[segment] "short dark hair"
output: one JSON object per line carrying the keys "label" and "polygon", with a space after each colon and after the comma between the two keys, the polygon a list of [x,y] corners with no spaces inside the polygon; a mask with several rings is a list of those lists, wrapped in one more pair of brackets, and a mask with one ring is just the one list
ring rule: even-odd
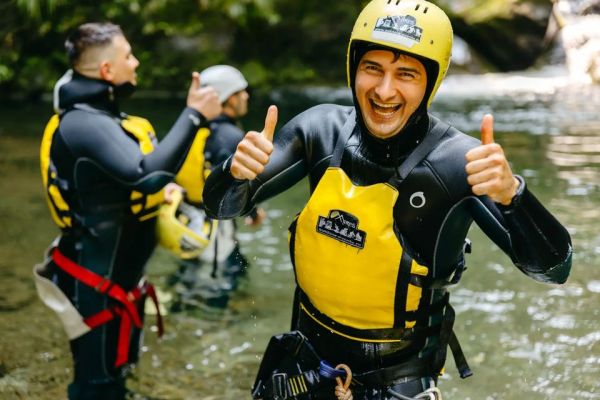
{"label": "short dark hair", "polygon": [[117,36],[124,36],[120,26],[109,22],[104,22],[100,23],[94,22],[92,23],[86,23],[79,26],[69,35],[65,42],[65,48],[69,63],[72,67],[76,65],[84,51],[91,47],[100,47],[108,45],[112,42],[113,38]]}

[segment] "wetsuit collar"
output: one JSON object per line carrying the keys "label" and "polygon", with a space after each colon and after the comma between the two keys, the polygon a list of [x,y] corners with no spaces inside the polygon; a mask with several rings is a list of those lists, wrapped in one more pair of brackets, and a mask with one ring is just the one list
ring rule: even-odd
{"label": "wetsuit collar", "polygon": [[103,80],[86,77],[76,72],[73,72],[71,80],[63,84],[56,93],[58,97],[58,106],[60,110],[65,110],[71,108],[74,104],[81,103],[89,104],[96,108],[118,114],[118,99],[126,97],[132,92],[128,86],[132,84],[115,86],[110,83]]}
{"label": "wetsuit collar", "polygon": [[362,152],[371,159],[376,161],[378,164],[388,166],[398,166],[416,147],[423,139],[428,132],[429,122],[429,118],[427,114],[423,114],[418,118],[411,118],[410,123],[397,134],[387,139],[381,139],[374,136],[369,133],[360,115],[360,110],[357,108],[357,124],[361,131],[360,139]]}
{"label": "wetsuit collar", "polygon": [[217,124],[221,124],[226,123],[236,126],[241,129],[243,130],[242,126],[239,120],[223,113],[222,114],[215,118],[208,123],[213,124],[213,123]]}
{"label": "wetsuit collar", "polygon": [[223,113],[222,113],[211,121],[211,122],[215,122],[220,123],[227,122],[232,124],[237,125],[237,120]]}

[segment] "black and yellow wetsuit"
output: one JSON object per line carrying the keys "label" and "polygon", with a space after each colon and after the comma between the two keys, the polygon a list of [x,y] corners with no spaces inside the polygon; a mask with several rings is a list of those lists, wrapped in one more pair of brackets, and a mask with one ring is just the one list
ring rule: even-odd
{"label": "black and yellow wetsuit", "polygon": [[[458,281],[463,268],[466,234],[473,221],[507,254],[521,271],[538,281],[562,283],[570,272],[572,248],[568,232],[528,191],[522,178],[519,192],[509,207],[498,205],[486,197],[475,197],[468,184],[465,169],[465,153],[480,142],[424,113],[397,135],[383,141],[369,135],[352,107],[320,105],[302,113],[284,126],[275,136],[273,153],[265,171],[252,181],[236,181],[229,172],[229,159],[208,178],[204,193],[206,209],[215,217],[228,218],[245,213],[256,204],[285,190],[308,175],[311,194],[310,200],[291,226],[290,246],[298,286],[292,327],[305,335],[320,357],[332,364],[347,363],[357,375],[364,375],[363,385],[355,388],[354,398],[384,398],[386,387],[400,387],[402,394],[415,396],[436,379],[444,362],[447,343],[453,343],[452,325],[455,314],[448,302],[447,285]],[[332,398],[333,384],[315,387],[310,398]],[[301,385],[287,385],[292,391],[306,388],[306,378]]]}
{"label": "black and yellow wetsuit", "polygon": [[[147,121],[120,113],[118,107],[118,90],[106,82],[74,74],[72,79],[61,86],[58,94],[61,111],[59,123],[55,116],[47,128],[41,156],[51,209],[54,219],[62,229],[57,248],[66,258],[102,277],[128,292],[137,288],[144,273],[144,267],[155,246],[155,224],[154,211],[163,194],[153,196],[172,180],[180,167],[204,118],[195,109],[185,108],[165,138],[158,145],[151,126]],[[92,329],[87,333],[71,341],[71,348],[74,360],[74,380],[69,389],[69,399],[120,399],[124,397],[123,366],[137,361],[141,330],[133,326],[129,329],[119,322],[123,319],[113,315],[113,319]],[[84,318],[109,310],[115,311],[115,301],[97,288],[89,287],[57,267],[52,278]],[[117,360],[117,346],[121,347],[122,336],[129,337],[129,357]]]}

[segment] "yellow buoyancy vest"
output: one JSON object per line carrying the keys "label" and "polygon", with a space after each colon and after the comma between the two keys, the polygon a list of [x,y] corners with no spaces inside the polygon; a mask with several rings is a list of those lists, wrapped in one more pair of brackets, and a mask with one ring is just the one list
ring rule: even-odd
{"label": "yellow buoyancy vest", "polygon": [[[40,149],[40,163],[42,179],[50,212],[53,220],[61,228],[67,228],[72,226],[72,217],[69,205],[65,200],[60,189],[60,180],[50,157],[50,151],[53,137],[59,126],[59,115],[53,115],[45,127]],[[128,116],[120,121],[122,129],[138,142],[142,154],[147,154],[153,151],[156,140],[154,128],[149,121],[143,118],[134,116]],[[164,197],[163,190],[152,194],[144,194],[133,190],[130,195],[131,211],[140,220],[146,220],[157,215],[159,205],[163,202]]]}
{"label": "yellow buoyancy vest", "polygon": [[[300,309],[329,331],[354,340],[373,342],[403,341],[403,331],[415,327],[417,320],[427,314],[428,298],[423,292],[429,278],[429,268],[416,262],[402,244],[401,234],[396,232],[393,213],[398,194],[396,187],[387,182],[364,186],[355,185],[340,167],[345,145],[357,126],[354,110],[349,116],[338,138],[329,166],[311,196],[307,204],[290,228],[290,248],[298,285],[301,291]],[[428,152],[419,152],[404,162],[400,168],[405,173]]]}
{"label": "yellow buoyancy vest", "polygon": [[[127,116],[126,119],[121,120],[121,127],[128,133],[138,142],[141,152],[145,155],[150,153],[154,150],[154,146],[156,142],[156,136],[154,128],[148,120],[137,116]],[[158,215],[158,208],[164,200],[164,194],[162,190],[152,194],[146,194],[136,191],[132,191],[130,196],[132,213],[137,216],[140,221],[152,218]]]}
{"label": "yellow buoyancy vest", "polygon": [[204,152],[207,139],[210,134],[210,130],[204,127],[199,129],[194,140],[187,156],[174,181],[186,190],[186,200],[191,203],[197,205],[202,203],[202,194],[207,176],[210,171],[206,164]]}
{"label": "yellow buoyancy vest", "polygon": [[61,229],[72,226],[72,220],[68,205],[64,199],[58,187],[56,170],[50,158],[50,150],[53,136],[57,129],[59,124],[59,115],[53,115],[50,119],[45,128],[40,148],[40,162],[42,181],[45,191],[47,203],[53,220]]}
{"label": "yellow buoyancy vest", "polygon": [[428,268],[419,264],[404,252],[394,230],[393,210],[398,194],[395,188],[384,182],[368,186],[355,186],[341,168],[331,167],[324,174],[306,206],[299,215],[296,223],[293,252],[296,275],[299,286],[317,310],[338,323],[352,328],[363,329],[412,328],[416,322],[397,318],[399,314],[416,311],[419,307],[422,292],[422,288],[413,284],[411,275],[428,276]]}

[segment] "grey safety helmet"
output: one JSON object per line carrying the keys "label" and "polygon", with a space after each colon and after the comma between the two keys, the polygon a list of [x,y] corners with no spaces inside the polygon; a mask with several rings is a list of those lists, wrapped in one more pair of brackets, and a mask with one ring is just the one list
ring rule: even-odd
{"label": "grey safety helmet", "polygon": [[212,86],[219,94],[220,103],[224,103],[231,95],[248,87],[248,83],[240,71],[232,66],[226,65],[216,65],[205,69],[200,74],[200,80],[201,86]]}

